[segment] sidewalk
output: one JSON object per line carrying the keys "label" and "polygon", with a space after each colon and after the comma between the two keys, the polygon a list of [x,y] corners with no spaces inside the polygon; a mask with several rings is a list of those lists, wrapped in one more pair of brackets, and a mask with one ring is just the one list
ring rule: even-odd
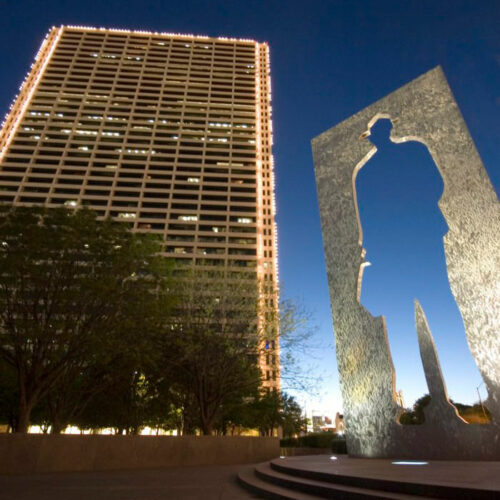
{"label": "sidewalk", "polygon": [[236,474],[249,465],[232,465],[228,466],[198,466],[174,467],[161,469],[116,471],[57,473],[16,476],[0,476],[0,500],[147,500],[243,500],[260,498],[245,491],[236,482]]}

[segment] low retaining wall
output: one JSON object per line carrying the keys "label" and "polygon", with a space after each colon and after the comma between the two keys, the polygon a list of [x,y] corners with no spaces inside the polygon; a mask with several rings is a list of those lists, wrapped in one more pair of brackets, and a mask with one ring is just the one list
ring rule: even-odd
{"label": "low retaining wall", "polygon": [[290,457],[293,456],[319,455],[332,455],[332,451],[331,448],[323,448],[301,447],[282,447],[280,450],[280,456]]}
{"label": "low retaining wall", "polygon": [[6,434],[0,436],[0,474],[24,474],[66,471],[87,471],[156,468],[173,466],[240,464],[266,461],[279,456],[279,439],[270,437],[245,437],[241,436],[227,437],[199,436],[121,436],[85,435],[29,435]]}

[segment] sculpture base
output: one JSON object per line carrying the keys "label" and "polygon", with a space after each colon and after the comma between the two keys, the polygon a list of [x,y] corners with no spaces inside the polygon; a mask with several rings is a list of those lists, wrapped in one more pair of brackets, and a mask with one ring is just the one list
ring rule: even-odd
{"label": "sculpture base", "polygon": [[375,498],[399,498],[399,495],[415,495],[421,497],[457,499],[488,499],[499,498],[500,492],[500,462],[460,461],[437,461],[429,462],[403,461],[383,459],[361,459],[337,456],[316,455],[312,456],[284,458],[250,467],[239,474],[239,482],[246,488],[267,498],[297,499],[308,498],[313,495],[319,498],[360,498],[359,494],[371,496]]}

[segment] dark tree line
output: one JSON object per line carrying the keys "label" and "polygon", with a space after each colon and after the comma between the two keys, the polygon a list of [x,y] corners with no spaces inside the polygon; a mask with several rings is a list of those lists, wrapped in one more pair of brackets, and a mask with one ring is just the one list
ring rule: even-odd
{"label": "dark tree line", "polygon": [[251,280],[235,280],[222,275],[177,270],[165,259],[159,256],[163,242],[154,236],[130,232],[125,225],[110,220],[98,221],[90,210],[0,207],[0,419],[15,432],[26,432],[30,424],[37,424],[56,434],[71,424],[86,429],[114,428],[117,433],[137,433],[144,426],[160,429],[176,429],[182,433],[232,433],[241,428],[258,428],[263,435],[280,425],[292,435],[301,427],[300,409],[293,399],[278,392],[267,394],[260,390],[261,374],[256,364],[261,346],[257,317],[257,284]]}
{"label": "dark tree line", "polygon": [[[473,424],[488,424],[491,420],[491,414],[487,408],[481,403],[477,403],[470,405],[455,402],[451,399],[450,401],[455,407],[459,416],[468,423]],[[403,425],[420,425],[425,423],[425,409],[431,402],[431,396],[427,394],[416,400],[416,401],[411,409],[410,408],[404,409],[398,421]]]}

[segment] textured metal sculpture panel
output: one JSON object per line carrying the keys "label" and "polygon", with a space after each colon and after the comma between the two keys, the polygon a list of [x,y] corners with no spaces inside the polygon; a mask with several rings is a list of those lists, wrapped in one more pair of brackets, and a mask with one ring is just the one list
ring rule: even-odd
{"label": "textured metal sculpture panel", "polygon": [[[500,266],[500,213],[498,201],[442,70],[437,67],[312,140],[325,255],[326,259],[349,452],[353,456],[402,457],[425,457],[431,459],[500,459],[500,289],[497,277]],[[403,426],[397,421],[401,408],[396,404],[393,366],[383,317],[373,317],[360,302],[360,287],[365,263],[355,189],[355,175],[377,150],[367,139],[371,127],[379,118],[390,118],[393,124],[391,138],[392,142],[419,141],[427,146],[444,181],[444,191],[438,205],[449,227],[444,242],[449,282],[464,322],[468,344],[487,387],[489,398],[486,404],[492,415],[492,423],[484,425],[466,424],[449,401],[433,339],[420,305],[415,303],[415,316],[422,361],[432,401],[425,411],[424,425]]]}

